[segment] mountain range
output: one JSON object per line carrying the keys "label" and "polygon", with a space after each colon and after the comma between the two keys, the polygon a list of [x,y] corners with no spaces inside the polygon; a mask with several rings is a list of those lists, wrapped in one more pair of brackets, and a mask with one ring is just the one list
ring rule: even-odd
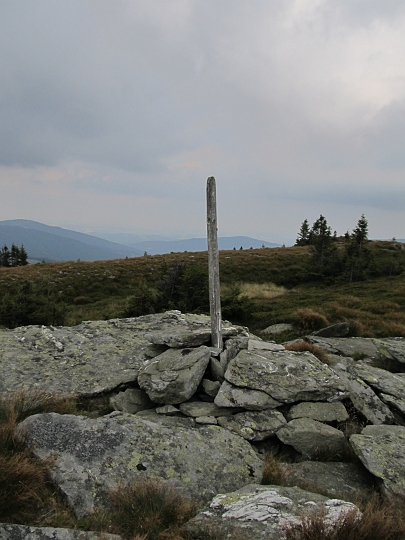
{"label": "mountain range", "polygon": [[[92,261],[99,260],[106,260],[140,256],[146,253],[151,255],[187,251],[194,252],[207,250],[207,238],[196,238],[177,240],[159,240],[139,241],[139,235],[108,235],[124,242],[119,242],[59,227],[50,226],[31,220],[17,219],[0,221],[0,246],[7,245],[10,249],[12,242],[19,247],[23,244],[30,260],[52,262],[74,260]],[[265,247],[278,247],[278,244],[268,242],[244,236],[236,236],[232,237],[218,237],[219,250],[242,249]]]}

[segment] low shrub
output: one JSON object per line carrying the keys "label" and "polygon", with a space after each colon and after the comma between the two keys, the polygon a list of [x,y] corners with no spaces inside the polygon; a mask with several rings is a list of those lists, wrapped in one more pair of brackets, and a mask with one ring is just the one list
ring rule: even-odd
{"label": "low shrub", "polygon": [[196,503],[166,484],[152,479],[147,479],[127,485],[123,485],[107,494],[111,503],[108,510],[97,512],[84,520],[83,524],[87,530],[98,530],[111,533],[119,534],[124,538],[144,538],[148,540],[168,540],[178,538],[185,538],[184,533],[180,528],[183,524],[196,514],[198,508]]}
{"label": "low shrub", "polygon": [[331,360],[329,356],[326,351],[319,347],[304,340],[300,340],[284,345],[287,350],[298,352],[302,352],[306,351],[310,352],[315,356],[322,362],[328,365],[330,365]]}
{"label": "low shrub", "polygon": [[298,326],[305,332],[310,331],[317,330],[328,325],[329,323],[326,317],[322,314],[310,308],[303,308],[296,311],[294,315],[295,323]]}

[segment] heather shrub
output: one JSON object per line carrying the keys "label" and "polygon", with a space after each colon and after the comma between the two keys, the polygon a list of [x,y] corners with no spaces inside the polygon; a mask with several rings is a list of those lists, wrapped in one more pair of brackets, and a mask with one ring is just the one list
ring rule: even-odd
{"label": "heather shrub", "polygon": [[322,314],[310,308],[303,308],[296,311],[294,315],[295,322],[304,332],[317,330],[328,325],[329,324],[327,318]]}
{"label": "heather shrub", "polygon": [[302,352],[306,351],[310,352],[315,356],[322,362],[330,366],[330,358],[326,351],[319,347],[304,340],[300,340],[284,345],[286,349],[291,351]]}

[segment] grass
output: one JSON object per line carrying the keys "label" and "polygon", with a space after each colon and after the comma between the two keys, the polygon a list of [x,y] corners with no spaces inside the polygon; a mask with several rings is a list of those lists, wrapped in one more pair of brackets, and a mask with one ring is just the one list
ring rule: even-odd
{"label": "grass", "polygon": [[108,510],[98,511],[82,522],[88,530],[102,531],[121,535],[124,538],[132,539],[137,538],[144,538],[148,540],[166,540],[178,538],[185,538],[185,531],[181,529],[183,524],[196,514],[198,508],[195,502],[166,484],[153,479],[147,479],[127,485],[123,485],[108,493],[110,504]]}
{"label": "grass", "polygon": [[[242,296],[249,298],[249,314],[243,313],[243,321],[234,316],[231,322],[247,325],[253,333],[258,333],[269,325],[284,322],[294,323],[297,330],[285,339],[297,337],[327,323],[349,321],[352,334],[367,337],[405,336],[405,250],[393,250],[390,242],[370,242],[380,274],[385,273],[384,277],[374,277],[362,282],[327,284],[323,282],[305,282],[308,278],[306,265],[308,258],[308,248],[302,247],[224,251],[220,251],[220,275],[223,293],[232,285],[238,285]],[[0,268],[0,298],[8,293],[12,295],[24,281],[29,281],[42,293],[63,302],[66,309],[64,325],[75,325],[84,320],[95,320],[122,317],[125,310],[126,301],[142,281],[150,287],[155,287],[163,266],[185,263],[197,269],[207,269],[207,252],[194,253],[177,253],[108,261],[86,262],[69,262],[31,265],[14,268]],[[396,276],[392,271],[394,261],[396,269]]]}

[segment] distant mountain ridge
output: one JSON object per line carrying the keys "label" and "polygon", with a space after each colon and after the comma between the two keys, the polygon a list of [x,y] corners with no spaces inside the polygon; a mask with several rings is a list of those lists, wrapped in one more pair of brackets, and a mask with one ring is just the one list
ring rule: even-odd
{"label": "distant mountain ridge", "polygon": [[16,219],[0,221],[0,246],[5,244],[9,246],[13,243],[19,246],[23,244],[28,254],[29,259],[42,260],[49,262],[56,261],[81,260],[85,261],[108,260],[142,255],[143,251],[82,233],[61,228],[45,225],[36,221]]}
{"label": "distant mountain ridge", "polygon": [[[130,245],[144,251],[151,255],[185,251],[192,252],[207,251],[207,238],[192,238],[190,239],[164,241],[147,241],[134,243]],[[219,250],[224,250],[243,249],[267,247],[269,248],[280,247],[280,244],[272,243],[244,236],[234,236],[230,237],[218,237],[218,244]]]}
{"label": "distant mountain ridge", "polygon": [[[123,235],[115,235],[116,238],[124,238],[126,243],[119,243],[91,235],[54,226],[50,226],[31,220],[17,219],[0,221],[0,246],[5,244],[9,246],[13,243],[19,246],[24,245],[30,259],[49,262],[76,260],[80,259],[84,261],[107,260],[140,256],[146,253],[153,255],[174,252],[197,252],[207,250],[207,238],[196,238],[177,240],[151,240],[139,242],[136,235],[127,234]],[[266,247],[279,247],[279,244],[272,243],[244,236],[236,236],[232,237],[219,237],[218,242],[220,250],[244,249]]]}

